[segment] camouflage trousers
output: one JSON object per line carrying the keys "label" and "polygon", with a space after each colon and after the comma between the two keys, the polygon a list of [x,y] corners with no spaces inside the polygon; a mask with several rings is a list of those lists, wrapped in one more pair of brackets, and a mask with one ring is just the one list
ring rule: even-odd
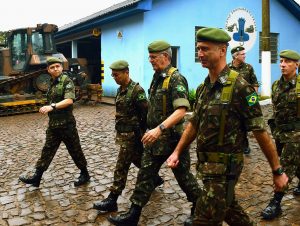
{"label": "camouflage trousers", "polygon": [[[142,207],[146,205],[149,200],[151,195],[155,188],[156,178],[160,169],[162,165],[167,159],[170,155],[153,155],[152,150],[146,148],[143,153],[141,167],[138,173],[136,185],[133,193],[130,199],[131,202],[137,205]],[[190,155],[188,149],[181,154],[179,161],[180,162],[177,168],[173,169],[172,170],[179,185],[183,191],[187,196],[188,201],[193,202],[197,199],[201,191],[196,179],[190,171]]]}
{"label": "camouflage trousers", "polygon": [[[195,214],[194,215],[193,226],[222,226],[224,220],[228,225],[233,226],[250,226],[254,225],[249,217],[238,203],[235,198],[234,189],[240,175],[242,171],[242,165],[238,168],[236,179],[234,181],[234,186],[228,186],[228,181],[225,175],[212,177],[202,177],[203,181],[204,187],[202,192],[197,201],[196,206]],[[233,194],[233,199],[229,204],[228,202],[228,193]]]}
{"label": "camouflage trousers", "polygon": [[116,139],[116,143],[120,145],[120,150],[119,152],[115,170],[114,173],[114,180],[113,185],[109,188],[112,193],[120,195],[125,187],[127,179],[129,168],[132,162],[136,167],[140,168],[141,164],[142,150],[139,142],[137,140],[141,138],[136,138],[134,132],[129,132],[131,133],[118,133]]}
{"label": "camouflage trousers", "polygon": [[282,165],[285,172],[289,178],[289,182],[291,182],[296,175],[300,180],[300,143],[295,143],[297,142],[293,143],[284,143],[283,145],[282,154],[280,159],[281,165]]}
{"label": "camouflage trousers", "polygon": [[76,123],[70,123],[62,128],[53,128],[49,127],[46,132],[46,141],[44,146],[40,157],[36,164],[36,168],[45,171],[47,170],[59,147],[62,141],[65,144],[68,151],[74,162],[79,169],[85,169],[87,165],[86,159],[81,148],[78,132],[76,128]]}

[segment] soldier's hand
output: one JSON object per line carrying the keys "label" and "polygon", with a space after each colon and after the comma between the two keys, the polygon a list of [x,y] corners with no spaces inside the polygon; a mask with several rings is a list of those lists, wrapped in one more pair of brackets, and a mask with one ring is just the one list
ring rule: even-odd
{"label": "soldier's hand", "polygon": [[166,161],[167,162],[167,166],[170,168],[176,168],[178,166],[179,162],[179,156],[175,153],[173,152]]}
{"label": "soldier's hand", "polygon": [[287,187],[288,182],[288,178],[286,174],[284,173],[281,175],[274,175],[273,178],[274,183],[275,187],[274,190],[280,192],[284,191]]}
{"label": "soldier's hand", "polygon": [[39,110],[39,112],[43,114],[47,114],[49,112],[53,110],[53,108],[49,105],[48,105],[41,107]]}
{"label": "soldier's hand", "polygon": [[153,143],[158,139],[162,132],[161,131],[158,127],[155,128],[150,130],[145,133],[141,140],[144,145],[148,145]]}

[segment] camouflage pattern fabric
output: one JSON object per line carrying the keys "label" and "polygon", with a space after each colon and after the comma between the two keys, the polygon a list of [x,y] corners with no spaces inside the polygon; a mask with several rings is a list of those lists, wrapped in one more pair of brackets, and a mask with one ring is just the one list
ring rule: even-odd
{"label": "camouflage pattern fabric", "polygon": [[[273,86],[277,83],[274,82],[272,86],[272,93],[273,113],[273,117],[275,120],[275,129],[273,134],[274,138],[279,140],[281,143],[294,142],[300,142],[300,133],[299,129],[289,128],[288,129],[288,125],[298,124],[300,123],[300,119],[297,119],[297,98],[295,88],[296,90],[296,77],[289,81],[284,81],[284,77],[281,77],[277,84],[276,88]],[[287,127],[284,126],[287,125]]]}
{"label": "camouflage pattern fabric", "polygon": [[[135,189],[130,199],[132,203],[143,207],[148,201],[155,187],[155,179],[162,165],[173,151],[177,144],[183,131],[183,121],[171,129],[166,129],[155,143],[146,147],[143,154],[141,167],[138,173],[138,175]],[[186,80],[178,71],[174,72],[171,78],[167,92],[167,112],[166,116],[163,116],[163,112],[162,97],[165,90],[162,89],[164,78],[171,67],[170,64],[165,70],[160,73],[155,73],[149,90],[149,111],[147,117],[147,124],[150,129],[154,128],[161,123],[175,111],[179,107],[190,107],[188,99],[188,85]],[[186,194],[189,201],[194,202],[200,193],[200,188],[195,178],[190,172],[190,157],[189,152],[187,149],[180,157],[180,161],[179,165],[173,172],[180,187]]]}
{"label": "camouflage pattern fabric", "polygon": [[[36,165],[36,168],[44,171],[47,170],[61,142],[64,142],[68,151],[76,165],[80,169],[85,169],[87,164],[85,157],[82,151],[78,134],[76,127],[76,122],[72,112],[72,105],[64,109],[58,109],[48,113],[49,119],[49,126],[46,132],[46,141],[44,147],[43,147],[41,156]],[[67,76],[63,74],[53,81],[52,79],[47,95],[47,99],[49,103],[56,103],[68,98],[75,99],[75,88],[73,83],[70,78],[66,77],[63,82],[62,90],[59,90],[59,83],[61,82],[62,76]]]}
{"label": "camouflage pattern fabric", "polygon": [[[146,205],[149,200],[151,195],[155,188],[155,184],[158,173],[162,165],[167,159],[170,155],[153,155],[151,149],[145,148],[142,158],[142,162],[140,170],[139,170],[135,189],[130,199],[132,203],[142,207]],[[188,202],[195,202],[197,199],[201,191],[197,182],[194,176],[190,172],[190,159],[189,150],[185,150],[181,155],[179,159],[180,162],[177,168],[172,169],[176,179],[180,187],[187,196]],[[171,148],[175,149],[176,143],[171,146]]]}
{"label": "camouflage pattern fabric", "polygon": [[273,83],[272,90],[272,96],[273,110],[274,112],[273,117],[275,120],[275,129],[273,133],[273,136],[277,142],[275,143],[280,143],[282,148],[282,152],[280,161],[288,177],[290,182],[291,182],[295,175],[299,178],[300,160],[300,128],[293,128],[296,124],[300,125],[300,119],[297,119],[297,98],[295,88],[296,90],[296,83],[297,77],[295,76],[291,81],[285,81],[282,75],[279,81]]}
{"label": "camouflage pattern fabric", "polygon": [[[214,174],[215,178],[211,178],[205,179],[203,181],[204,186],[202,191],[202,195],[198,198],[194,217],[193,226],[223,226],[222,222],[225,221],[229,225],[233,225],[254,226],[253,222],[251,221],[249,217],[235,199],[234,195],[231,205],[227,206],[226,197],[228,190],[228,182],[224,175],[220,175]],[[237,178],[241,175],[243,165],[239,164],[237,172]],[[237,179],[234,182],[234,186],[237,182]]]}
{"label": "camouflage pattern fabric", "polygon": [[[51,83],[47,93],[47,99],[49,103],[57,103],[64,99],[75,99],[75,87],[72,81],[67,75],[63,74],[54,80],[51,80]],[[75,119],[72,112],[73,108],[72,104],[66,108],[62,109],[58,109],[48,113],[49,119],[49,128],[59,128],[66,127],[68,123],[75,123]],[[62,89],[60,89],[60,84],[62,81],[64,75],[65,77],[63,83]]]}
{"label": "camouflage pattern fabric", "polygon": [[246,63],[242,63],[237,67],[234,66],[232,62],[228,64],[228,66],[229,68],[236,71],[240,73],[247,82],[254,87],[259,87],[259,84],[253,68],[250,64]]}
{"label": "camouflage pattern fabric", "polygon": [[[147,117],[147,124],[149,129],[152,129],[156,127],[172,114],[178,107],[182,107],[191,108],[188,100],[188,85],[186,79],[177,71],[174,72],[170,80],[169,85],[167,92],[166,111],[167,109],[166,116],[163,115],[163,95],[166,91],[162,87],[164,79],[168,71],[171,67],[171,65],[164,70],[160,73],[155,73],[153,77],[149,91],[149,109]],[[175,128],[167,129],[151,147],[151,149],[154,155],[170,155],[173,151],[171,144],[179,141],[181,135],[183,130],[183,120],[177,124]]]}
{"label": "camouflage pattern fabric", "polygon": [[[146,122],[147,112],[148,106],[145,91],[140,85],[136,84],[131,80],[128,86],[123,92],[119,87],[116,97],[116,127],[117,131],[116,138],[116,144],[120,145],[120,149],[114,173],[114,180],[113,185],[109,188],[112,193],[120,195],[125,187],[128,173],[131,162],[140,169],[141,163],[141,159],[143,151],[143,147],[141,142],[141,138],[144,131],[146,127]],[[132,94],[128,95],[128,92]]]}
{"label": "camouflage pattern fabric", "polygon": [[[205,153],[213,153],[217,156],[230,155],[238,155],[242,153],[246,143],[247,135],[247,131],[260,130],[265,130],[265,125],[262,113],[255,90],[242,76],[238,75],[233,90],[231,103],[227,105],[228,114],[227,114],[225,124],[224,141],[222,145],[218,145],[220,126],[220,118],[223,108],[221,100],[221,95],[224,84],[225,85],[229,75],[230,69],[225,67],[214,84],[211,84],[209,77],[206,78],[203,85],[197,89],[195,109],[190,120],[193,125],[196,125],[197,133],[197,156],[205,156]],[[206,189],[197,202],[195,222],[194,225],[222,225],[223,220],[231,225],[251,225],[253,224],[247,215],[242,209],[234,198],[234,190],[235,184],[238,179],[243,167],[243,157],[235,165],[234,175],[230,172],[228,162],[224,160],[223,165],[198,158],[198,170],[201,175]],[[226,202],[226,198],[228,194],[232,194],[233,198],[232,202]],[[201,166],[207,164],[206,173]],[[214,172],[217,174],[212,176],[207,172]],[[234,181],[232,186],[227,186]],[[243,224],[238,223],[243,221]]]}
{"label": "camouflage pattern fabric", "polygon": [[65,144],[68,151],[74,162],[79,169],[86,169],[87,163],[85,157],[81,148],[78,132],[76,128],[76,124],[72,123],[63,128],[48,128],[46,132],[46,141],[44,147],[43,147],[41,156],[36,164],[36,168],[45,171],[47,170],[50,164],[58,149],[61,142]]}
{"label": "camouflage pattern fabric", "polygon": [[142,132],[145,132],[147,126],[146,123],[148,108],[148,104],[145,92],[143,88],[139,84],[134,82],[131,79],[130,82],[126,88],[122,91],[120,87],[117,92],[116,99],[116,116],[115,120],[116,126],[116,130],[119,132],[131,132],[135,130],[139,130],[142,129]]}

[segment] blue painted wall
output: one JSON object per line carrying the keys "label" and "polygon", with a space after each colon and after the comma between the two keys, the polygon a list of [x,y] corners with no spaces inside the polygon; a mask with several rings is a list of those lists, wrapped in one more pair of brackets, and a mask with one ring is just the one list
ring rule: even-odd
{"label": "blue painted wall", "polygon": [[[128,61],[129,65],[130,75],[133,80],[138,82],[144,86],[143,80],[144,72],[144,56],[145,52],[144,47],[143,28],[143,14],[139,14],[122,20],[111,23],[101,27],[102,32],[101,39],[101,54],[104,61],[104,73],[105,71],[103,87],[105,96],[115,96],[118,86],[115,82],[111,75],[111,70],[108,66],[113,62],[122,59]],[[122,32],[123,37],[118,39],[118,32]]]}
{"label": "blue painted wall", "polygon": [[[245,0],[234,1],[228,0],[152,0],[152,10],[102,26],[102,50],[101,54],[105,64],[105,70],[104,95],[114,96],[117,87],[110,75],[111,72],[108,66],[113,61],[119,59],[124,59],[128,61],[130,65],[130,73],[133,80],[138,81],[145,89],[148,89],[153,73],[152,67],[148,61],[147,45],[155,39],[163,39],[169,42],[173,46],[178,47],[178,67],[181,72],[188,80],[190,89],[195,88],[204,80],[208,73],[207,69],[202,68],[200,64],[195,62],[194,56],[195,26],[208,26],[224,28],[227,18],[231,11],[237,8],[245,8],[250,11],[256,22],[257,33],[256,42],[251,50],[247,54],[246,61],[253,65],[259,81],[261,81],[261,65],[259,62],[259,33],[262,29],[261,22],[261,1]],[[299,37],[300,25],[299,21],[293,16],[276,0],[270,0],[271,22],[271,32],[280,33],[279,38],[279,50],[291,48],[300,51],[300,41]],[[280,76],[279,64],[272,64],[272,82]],[[123,31],[123,39],[117,39],[117,31]],[[227,58],[228,62],[232,61],[229,52]]]}

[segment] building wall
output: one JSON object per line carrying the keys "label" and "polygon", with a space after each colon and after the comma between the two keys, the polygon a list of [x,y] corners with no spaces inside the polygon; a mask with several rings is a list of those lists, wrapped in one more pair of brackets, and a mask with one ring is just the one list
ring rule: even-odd
{"label": "building wall", "polygon": [[[279,45],[278,49],[279,51],[287,49],[293,49],[300,53],[300,40],[299,36],[300,30],[300,21],[296,19],[293,15],[276,0],[271,0],[272,4],[270,5],[271,17],[270,21],[271,27],[271,32],[279,33]],[[279,78],[281,74],[279,66],[279,59],[277,64],[272,64],[271,70],[272,72],[272,82]]]}
{"label": "building wall", "polygon": [[[200,63],[194,61],[195,52],[194,48],[195,42],[195,26],[210,26],[214,27],[225,28],[226,21],[231,11],[237,8],[244,8],[248,10],[254,18],[256,25],[256,40],[253,46],[247,53],[246,61],[253,65],[259,81],[261,81],[261,65],[259,62],[259,33],[262,29],[261,8],[261,1],[245,0],[234,1],[230,0],[164,0],[153,0],[152,9],[144,13],[117,21],[106,25],[102,27],[102,58],[105,62],[105,81],[103,85],[104,89],[105,95],[111,95],[115,94],[116,86],[113,80],[110,76],[109,64],[113,61],[121,58],[127,60],[130,65],[130,73],[132,78],[137,81],[147,90],[152,79],[153,71],[148,59],[148,55],[147,48],[148,44],[154,40],[161,39],[168,41],[171,45],[179,48],[178,57],[178,67],[181,72],[188,80],[190,89],[195,89],[204,79],[208,75],[208,70],[201,67]],[[279,38],[279,50],[291,48],[300,51],[300,39],[296,37],[300,27],[299,21],[293,16],[276,0],[270,0],[271,20],[271,32],[275,32],[280,33]],[[280,72],[278,63],[271,66],[272,72],[272,81],[279,78]],[[123,31],[123,38],[118,40],[115,33],[119,30]],[[228,62],[231,62],[230,47],[227,56]]]}
{"label": "building wall", "polygon": [[[138,82],[143,85],[144,67],[144,52],[143,18],[143,13],[138,15],[132,16],[106,25],[101,27],[102,34],[101,35],[101,40],[102,44],[101,52],[102,60],[104,60],[104,71],[105,73],[103,87],[105,96],[115,96],[118,86],[115,82],[111,75],[111,70],[108,66],[113,62],[122,59],[128,61],[129,65],[130,76],[133,80]],[[117,32],[122,32],[123,37],[118,39]]]}

